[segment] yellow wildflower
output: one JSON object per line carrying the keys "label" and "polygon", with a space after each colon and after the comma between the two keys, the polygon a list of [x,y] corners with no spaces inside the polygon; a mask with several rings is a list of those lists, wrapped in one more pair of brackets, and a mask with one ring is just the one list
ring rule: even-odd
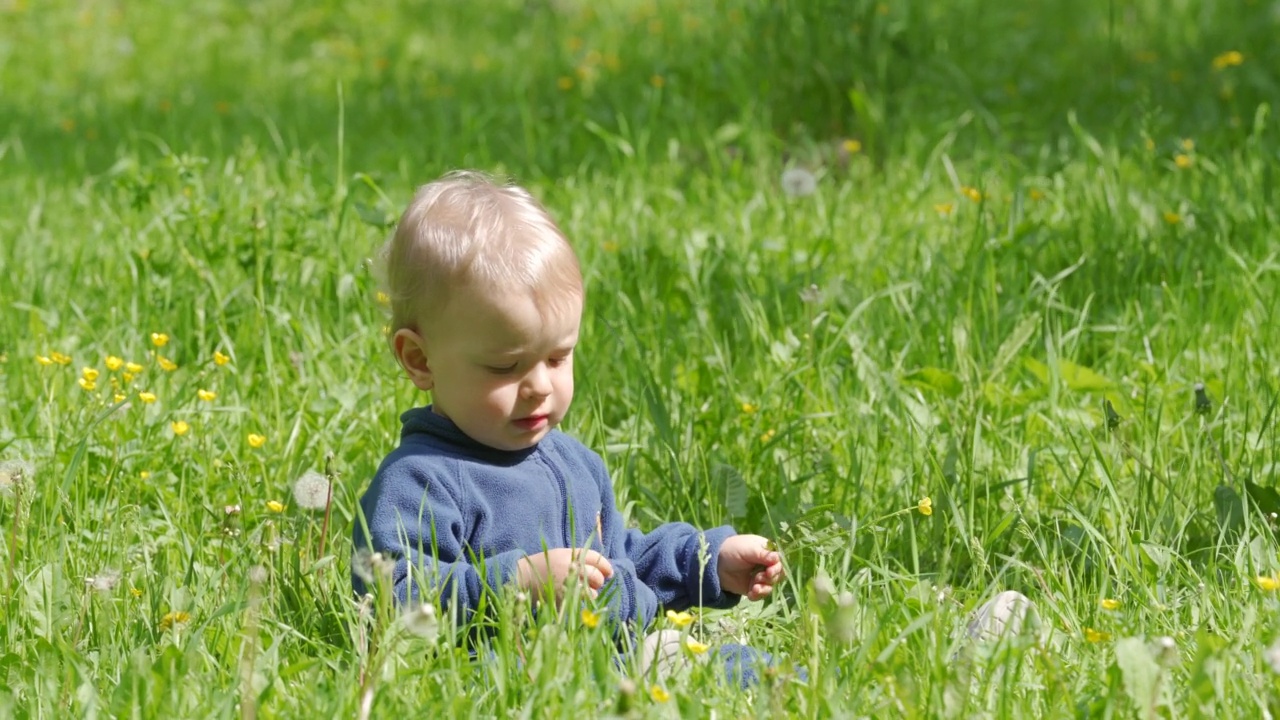
{"label": "yellow wildflower", "polygon": [[49,356],[52,361],[61,365],[67,365],[71,363],[72,359],[71,357],[56,351],[52,351]]}
{"label": "yellow wildflower", "polygon": [[665,689],[658,685],[653,685],[650,689],[649,694],[653,701],[659,703],[664,703],[670,701],[670,695]]}
{"label": "yellow wildflower", "polygon": [[379,290],[376,294],[376,301],[379,305],[383,305],[385,306],[390,304],[390,298],[388,294]]}
{"label": "yellow wildflower", "polygon": [[197,395],[200,400],[207,402],[211,402],[217,398],[217,393],[211,390],[199,389],[197,391]]}
{"label": "yellow wildflower", "polygon": [[145,480],[151,476],[151,472],[146,470],[142,470],[139,474],[140,479]]}
{"label": "yellow wildflower", "polygon": [[743,413],[748,414],[753,414],[758,410],[758,406],[749,402],[743,402],[741,405],[741,409]]}
{"label": "yellow wildflower", "polygon": [[948,216],[954,211],[954,204],[949,202],[947,203],[939,203],[934,205],[935,212],[942,216]]}
{"label": "yellow wildflower", "polygon": [[1177,225],[1183,220],[1179,213],[1171,211],[1167,211],[1163,213],[1163,218],[1166,223],[1172,225]]}
{"label": "yellow wildflower", "polygon": [[1262,591],[1273,592],[1280,588],[1280,578],[1273,576],[1258,576],[1254,579],[1256,584]]}
{"label": "yellow wildflower", "polygon": [[36,360],[40,365],[45,366],[51,365],[54,361],[49,357],[37,355]]}
{"label": "yellow wildflower", "polygon": [[126,372],[131,374],[136,375],[140,373],[144,370],[143,366],[131,361],[125,363],[125,368]]}
{"label": "yellow wildflower", "polygon": [[218,366],[224,366],[230,361],[230,357],[216,350],[213,356],[214,363]]}
{"label": "yellow wildflower", "polygon": [[1195,147],[1195,141],[1190,138],[1185,138],[1181,140],[1180,145],[1183,150],[1188,152],[1194,151]]}
{"label": "yellow wildflower", "polygon": [[1031,200],[1036,201],[1042,200],[1045,198],[1045,194],[1043,191],[1036,188],[1032,188],[1029,192],[1029,196]]}
{"label": "yellow wildflower", "polygon": [[688,626],[694,621],[693,615],[687,612],[677,612],[673,610],[666,610],[666,617],[674,626],[682,628]]}
{"label": "yellow wildflower", "polygon": [[581,612],[581,620],[583,625],[590,629],[595,629],[599,624],[604,614],[600,612],[594,612],[589,609],[583,609]]}
{"label": "yellow wildflower", "polygon": [[278,514],[283,513],[286,507],[280,502],[275,500],[271,500],[266,503],[267,508],[271,513]]}
{"label": "yellow wildflower", "polygon": [[862,150],[862,146],[861,142],[855,139],[847,139],[842,142],[842,147],[845,152],[851,155],[858,153]]}
{"label": "yellow wildflower", "polygon": [[151,404],[157,401],[157,397],[154,393],[147,391],[139,391],[139,398],[143,403],[147,404]]}
{"label": "yellow wildflower", "polygon": [[657,89],[662,89],[665,85],[665,78],[661,75],[655,74],[650,77],[649,82],[651,86]]}
{"label": "yellow wildflower", "polygon": [[122,373],[122,378],[125,383],[131,383],[134,378],[134,374],[127,372]]}
{"label": "yellow wildflower", "polygon": [[705,653],[709,650],[709,645],[698,641],[691,637],[686,637],[684,645],[688,651],[695,655],[699,655]]}
{"label": "yellow wildflower", "polygon": [[1101,607],[1106,610],[1117,610],[1121,605],[1120,601],[1112,598],[1104,598],[1100,603]]}
{"label": "yellow wildflower", "polygon": [[96,381],[100,374],[97,369],[89,367],[82,367],[82,378],[91,382]]}
{"label": "yellow wildflower", "polygon": [[926,496],[919,501],[917,505],[917,509],[923,516],[931,516],[933,511],[931,498]]}
{"label": "yellow wildflower", "polygon": [[164,333],[151,333],[150,337],[152,344],[158,347],[163,347],[169,343],[169,336]]}
{"label": "yellow wildflower", "polygon": [[1091,643],[1098,643],[1108,641],[1111,637],[1110,633],[1093,629],[1094,628],[1085,628],[1084,633],[1086,640]]}
{"label": "yellow wildflower", "polygon": [[266,437],[260,434],[250,433],[247,437],[248,444],[253,448],[260,448],[266,443]]}
{"label": "yellow wildflower", "polygon": [[776,433],[775,429],[770,429],[761,434],[760,441],[763,443],[767,443],[775,437]]}
{"label": "yellow wildflower", "polygon": [[124,362],[122,359],[116,356],[107,356],[105,360],[105,365],[109,371],[117,371],[123,366]]}
{"label": "yellow wildflower", "polygon": [[185,421],[179,420],[171,423],[171,429],[176,436],[182,436],[188,433],[190,429],[190,425]]}
{"label": "yellow wildflower", "polygon": [[128,398],[125,394],[117,392],[113,394],[113,402],[117,404],[124,402]]}
{"label": "yellow wildflower", "polygon": [[557,85],[560,90],[565,91],[572,89],[574,82],[572,78],[568,76],[561,76],[557,81]]}
{"label": "yellow wildflower", "polygon": [[983,197],[981,192],[976,188],[968,186],[962,186],[961,191],[967,198],[976,203],[981,201]]}
{"label": "yellow wildflower", "polygon": [[171,360],[163,356],[157,356],[157,363],[163,371],[170,372],[176,370],[178,366]]}
{"label": "yellow wildflower", "polygon": [[1217,55],[1212,62],[1212,67],[1216,70],[1220,71],[1230,67],[1240,66],[1244,60],[1243,54],[1238,51],[1233,50]]}
{"label": "yellow wildflower", "polygon": [[144,592],[139,588],[134,587],[130,589],[130,593],[136,598],[140,598]]}
{"label": "yellow wildflower", "polygon": [[162,631],[167,630],[177,625],[185,624],[190,621],[190,616],[187,612],[181,611],[172,611],[163,616],[159,626]]}
{"label": "yellow wildflower", "polygon": [[78,383],[84,390],[88,391],[92,391],[96,389],[96,382],[83,377],[78,379]]}
{"label": "yellow wildflower", "polygon": [[1189,155],[1183,154],[1177,154],[1174,159],[1175,165],[1180,169],[1185,169],[1189,168],[1194,164],[1194,160]]}

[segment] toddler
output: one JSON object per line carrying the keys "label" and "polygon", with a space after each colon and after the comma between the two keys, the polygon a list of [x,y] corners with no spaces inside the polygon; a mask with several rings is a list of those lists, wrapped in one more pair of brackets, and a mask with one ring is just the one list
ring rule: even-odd
{"label": "toddler", "polygon": [[[694,606],[732,607],[744,596],[753,601],[769,596],[784,571],[779,556],[762,536],[737,533],[727,525],[704,531],[673,521],[646,533],[627,528],[616,506],[610,477],[600,456],[557,429],[574,397],[573,361],[585,296],[576,254],[545,209],[523,188],[497,184],[477,173],[458,171],[420,188],[384,250],[394,355],[417,389],[431,392],[432,404],[403,413],[400,446],[385,459],[361,501],[354,544],[396,559],[393,574],[396,597],[403,604],[437,600],[463,621],[475,612],[485,594],[506,586],[519,588],[538,600],[560,601],[575,575],[591,595],[606,602],[613,621],[636,632],[649,627],[660,609],[677,611]],[[672,636],[654,632],[642,646],[641,668],[670,655]],[[745,674],[760,655],[739,648],[721,653],[729,670]],[[352,575],[356,593],[366,592],[361,578]]]}

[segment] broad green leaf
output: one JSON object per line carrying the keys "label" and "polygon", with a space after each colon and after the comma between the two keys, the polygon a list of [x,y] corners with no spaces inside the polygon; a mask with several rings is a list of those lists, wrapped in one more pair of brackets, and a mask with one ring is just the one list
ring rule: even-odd
{"label": "broad green leaf", "polygon": [[937,391],[952,397],[958,396],[963,390],[963,382],[953,373],[944,369],[933,367],[924,367],[907,374],[903,378],[905,382],[914,386]]}
{"label": "broad green leaf", "polygon": [[1125,691],[1136,706],[1143,711],[1140,715],[1147,717],[1157,702],[1161,668],[1152,655],[1145,641],[1136,637],[1128,637],[1117,642],[1114,650],[1117,664],[1122,674]]}
{"label": "broad green leaf", "polygon": [[1061,358],[1058,362],[1059,373],[1064,383],[1072,390],[1093,391],[1107,390],[1113,386],[1111,381],[1089,368]]}

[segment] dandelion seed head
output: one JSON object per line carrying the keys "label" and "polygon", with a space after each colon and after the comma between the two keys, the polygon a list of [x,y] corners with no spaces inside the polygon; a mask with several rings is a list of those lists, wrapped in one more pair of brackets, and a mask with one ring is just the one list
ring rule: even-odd
{"label": "dandelion seed head", "polygon": [[1264,651],[1264,657],[1273,673],[1280,674],[1280,640],[1279,639]]}
{"label": "dandelion seed head", "polygon": [[18,458],[0,462],[0,494],[11,494],[22,485],[31,481],[35,471],[34,465],[26,460]]}
{"label": "dandelion seed head", "polygon": [[112,568],[106,568],[94,576],[85,578],[86,586],[92,590],[99,593],[106,593],[115,589],[121,579],[121,575],[120,571]]}
{"label": "dandelion seed head", "polygon": [[817,180],[813,173],[803,168],[793,167],[784,171],[781,177],[781,183],[784,193],[793,197],[805,197],[813,194],[817,188]]}
{"label": "dandelion seed head", "polygon": [[312,510],[323,509],[328,504],[329,496],[329,481],[325,476],[313,470],[308,470],[294,482],[293,493],[297,505],[305,509]]}
{"label": "dandelion seed head", "polygon": [[402,614],[402,622],[405,629],[412,634],[424,638],[433,638],[438,632],[439,626],[434,607],[430,604],[424,603]]}
{"label": "dandelion seed head", "polygon": [[247,576],[250,582],[257,585],[265,584],[269,577],[269,572],[265,566],[261,565],[254,565],[248,572]]}

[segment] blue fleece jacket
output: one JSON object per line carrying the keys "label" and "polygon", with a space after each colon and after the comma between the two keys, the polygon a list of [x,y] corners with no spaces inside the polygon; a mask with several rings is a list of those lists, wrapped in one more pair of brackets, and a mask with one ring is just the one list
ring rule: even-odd
{"label": "blue fleece jacket", "polygon": [[[721,590],[716,567],[721,544],[736,532],[727,525],[703,532],[685,523],[668,523],[646,533],[627,528],[616,506],[611,481],[601,457],[561,431],[553,431],[534,447],[523,451],[499,451],[472,440],[453,423],[426,407],[403,413],[401,445],[385,459],[360,503],[366,525],[357,517],[354,544],[395,558],[394,585],[400,603],[435,597],[465,620],[474,612],[486,590],[496,590],[515,578],[519,558],[548,549],[589,547],[608,557],[615,574],[601,591],[615,619],[642,631],[662,608],[680,610],[691,606],[732,607],[741,597]],[[353,584],[357,594],[366,591],[362,579],[353,572]],[[700,555],[705,540],[705,567]]]}

